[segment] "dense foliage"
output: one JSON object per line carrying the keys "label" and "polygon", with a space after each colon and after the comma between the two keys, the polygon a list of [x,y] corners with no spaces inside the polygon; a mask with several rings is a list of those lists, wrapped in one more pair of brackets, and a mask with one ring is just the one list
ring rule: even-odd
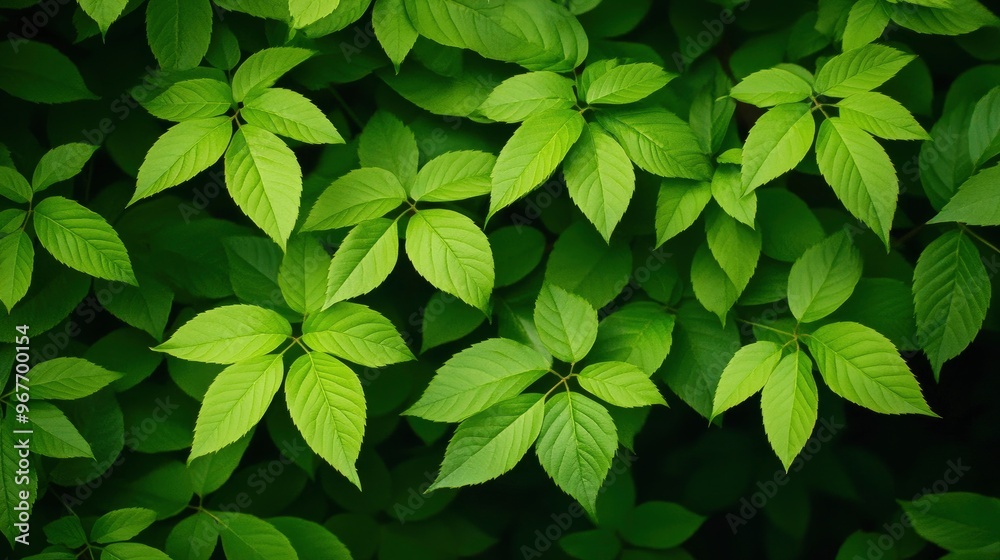
{"label": "dense foliage", "polygon": [[1000,488],[996,476],[999,315],[990,305],[1000,264],[1000,65],[1000,17],[975,0],[720,0],[660,3],[632,0],[0,0],[0,303],[0,527],[15,558],[74,560],[577,558],[584,560],[750,557],[996,559],[1000,549]]}

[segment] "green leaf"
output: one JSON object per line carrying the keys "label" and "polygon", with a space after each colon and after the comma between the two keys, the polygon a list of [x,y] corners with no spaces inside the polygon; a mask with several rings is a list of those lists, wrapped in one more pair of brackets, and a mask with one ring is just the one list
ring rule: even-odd
{"label": "green leaf", "polygon": [[900,140],[927,140],[931,138],[905,107],[897,101],[883,94],[876,92],[862,92],[846,97],[837,103],[840,118],[844,121],[853,124],[874,135],[882,138]]}
{"label": "green leaf", "polygon": [[281,261],[277,278],[280,290],[285,300],[292,309],[300,313],[307,314],[320,311],[324,306],[326,300],[327,278],[327,270],[329,266],[329,255],[316,238],[309,234],[301,234],[290,239]]}
{"label": "green leaf", "polygon": [[130,540],[151,525],[157,518],[156,511],[144,508],[126,508],[112,511],[102,516],[95,521],[91,532],[91,540],[100,544]]}
{"label": "green leaf", "polygon": [[638,101],[650,95],[665,86],[676,75],[671,75],[655,64],[646,62],[625,64],[610,63],[602,61],[587,66],[580,78],[583,97],[588,104],[625,104]]}
{"label": "green leaf", "polygon": [[367,122],[358,144],[358,157],[362,167],[376,167],[390,171],[404,187],[409,187],[417,173],[420,154],[413,132],[394,115],[384,111],[378,111]]}
{"label": "green leaf", "polygon": [[37,364],[32,368],[31,377],[31,397],[38,399],[65,400],[74,400],[90,395],[122,377],[119,373],[110,371],[81,358],[69,357],[59,357]]}
{"label": "green leaf", "polygon": [[423,353],[432,348],[464,337],[472,332],[486,320],[483,312],[464,303],[449,294],[437,291],[431,297],[426,306],[421,308],[422,314],[421,330],[422,340],[420,353]]}
{"label": "green leaf", "polygon": [[761,235],[751,227],[742,223],[714,207],[706,216],[706,231],[707,241],[713,257],[739,292],[743,291],[756,269],[761,250]]}
{"label": "green leaf", "polygon": [[679,546],[693,535],[707,518],[698,515],[675,503],[656,501],[650,501],[638,505],[628,515],[620,530],[625,540],[633,545],[650,548],[667,549]]}
{"label": "green leaf", "polygon": [[540,184],[552,174],[580,136],[585,124],[583,117],[577,111],[557,109],[530,117],[523,122],[503,148],[492,171],[492,189],[487,220],[497,212],[521,198]]}
{"label": "green leaf", "polygon": [[515,225],[499,228],[490,233],[488,237],[494,255],[496,274],[495,287],[503,287],[512,285],[523,279],[536,268],[541,261],[545,251],[546,241],[543,235],[538,229]]}
{"label": "green leaf", "polygon": [[299,560],[296,552],[287,538],[272,525],[252,515],[240,513],[227,513],[222,516],[223,526],[220,531],[221,540],[226,557],[235,560]]}
{"label": "green leaf", "polygon": [[747,226],[755,229],[755,223],[757,208],[757,192],[752,191],[744,196],[741,181],[741,169],[734,165],[723,164],[717,167],[711,183],[711,189],[712,197],[726,213]]}
{"label": "green leaf", "polygon": [[210,560],[218,542],[219,528],[214,519],[204,512],[198,512],[178,522],[169,533],[166,542],[165,549],[173,560]]}
{"label": "green leaf", "polygon": [[16,203],[25,203],[32,199],[33,195],[32,187],[22,175],[14,169],[9,167],[0,166],[0,195]]}
{"label": "green leaf", "polygon": [[817,159],[820,171],[850,213],[873,229],[888,250],[889,244],[889,232],[895,212],[899,189],[898,182],[893,164],[883,148],[867,133],[860,128],[840,118],[834,117],[824,121],[821,125],[816,144]]}
{"label": "green leaf", "polygon": [[339,0],[322,0],[318,1],[300,0],[289,0],[288,7],[293,29],[300,29],[321,19],[333,12],[339,5]]}
{"label": "green leaf", "polygon": [[541,290],[534,311],[534,319],[540,339],[553,356],[567,363],[573,363],[581,361],[591,349],[596,339],[598,328],[597,311],[584,298],[568,292],[555,285],[547,284]]}
{"label": "green leaf", "polygon": [[417,212],[410,220],[407,226],[405,249],[416,271],[437,288],[457,296],[468,304],[485,311],[488,305],[494,283],[494,264],[488,238],[470,219],[452,210],[431,209]]}
{"label": "green leaf", "polygon": [[143,107],[153,115],[159,118],[178,122],[188,120],[222,115],[231,109],[233,104],[231,87],[226,83],[215,79],[205,78],[197,78],[174,83],[157,96],[143,103]]}
{"label": "green leaf", "polygon": [[80,6],[87,15],[97,23],[102,35],[106,35],[110,25],[120,17],[127,4],[127,0],[79,0]]}
{"label": "green leaf", "polygon": [[631,162],[622,147],[598,124],[590,123],[584,129],[580,137],[568,153],[564,166],[564,174],[569,194],[575,203],[595,226],[606,240],[610,240],[611,235],[628,208],[635,186],[635,176]]}
{"label": "green leaf", "polygon": [[361,222],[350,231],[335,253],[330,264],[324,306],[365,294],[382,284],[395,267],[399,251],[398,229],[396,221],[382,218]]}
{"label": "green leaf", "polygon": [[[249,444],[254,434],[253,429],[241,438],[217,451],[197,458],[188,463],[187,470],[194,493],[202,497],[217,490],[227,482],[240,463]],[[170,542],[168,538],[168,552],[170,552]]]}
{"label": "green leaf", "polygon": [[[55,545],[62,545],[71,548],[78,548],[83,546],[87,541],[87,536],[78,517],[74,515],[63,517],[49,523],[42,528],[49,543]],[[75,559],[75,554],[70,554],[69,560]],[[60,560],[58,557],[50,560]]]}
{"label": "green leaf", "polygon": [[196,423],[189,461],[219,450],[241,438],[262,419],[281,383],[284,371],[281,355],[270,354],[245,359],[227,367],[218,374],[206,392]]}
{"label": "green leaf", "polygon": [[691,266],[691,282],[694,294],[699,303],[718,317],[724,325],[728,313],[740,296],[744,287],[737,286],[713,256],[707,244],[700,245],[694,254]]}
{"label": "green leaf", "polygon": [[892,5],[891,17],[893,21],[903,27],[923,34],[946,35],[961,35],[975,31],[985,26],[998,24],[997,16],[976,0],[953,0],[946,6],[927,6],[913,5],[927,2],[910,2]]}
{"label": "green leaf", "polygon": [[769,257],[784,262],[793,262],[809,248],[824,239],[825,233],[821,224],[809,206],[801,199],[786,189],[765,189],[758,193],[759,206],[757,216],[761,231],[762,243],[762,252]]}
{"label": "green leaf", "polygon": [[161,67],[171,70],[184,70],[198,66],[208,50],[212,33],[212,6],[208,0],[150,0],[147,5],[146,18],[146,29],[150,47]]}
{"label": "green leaf", "polygon": [[822,376],[831,390],[846,399],[877,412],[888,414],[914,413],[935,416],[924,400],[919,385],[911,372],[890,341],[878,332],[857,323],[842,322],[825,325],[806,337],[805,341],[817,363]]}
{"label": "green leaf", "polygon": [[745,192],[752,191],[794,168],[805,156],[812,144],[815,131],[815,122],[809,105],[804,103],[788,103],[778,105],[770,109],[756,121],[749,133],[742,154],[742,184]]}
{"label": "green leaf", "polygon": [[227,117],[200,118],[182,122],[173,126],[154,143],[147,153],[139,169],[135,193],[129,203],[130,205],[142,199],[189,180],[219,160],[225,152],[232,136],[232,121]]}
{"label": "green leaf", "polygon": [[395,67],[397,74],[401,64],[414,45],[418,37],[418,33],[406,14],[403,0],[376,0],[372,14],[373,29],[376,37]]}
{"label": "green leaf", "polygon": [[606,408],[581,394],[559,391],[546,404],[543,424],[536,448],[540,463],[546,472],[562,490],[579,501],[583,508],[596,518],[596,500],[608,472],[618,444],[616,426]]}
{"label": "green leaf", "polygon": [[101,554],[101,560],[172,560],[170,557],[161,551],[143,544],[135,543],[113,543],[104,548]]}
{"label": "green leaf", "polygon": [[843,50],[847,51],[862,47],[880,38],[888,25],[890,18],[890,7],[882,0],[860,0],[851,7],[843,33]]}
{"label": "green leaf", "polygon": [[462,422],[449,442],[439,474],[429,489],[459,487],[482,483],[498,477],[512,469],[521,459],[535,441],[541,431],[545,409],[543,396],[538,394],[523,394],[500,402]]}
{"label": "green leaf", "polygon": [[494,405],[517,395],[545,374],[550,367],[550,361],[532,348],[511,340],[495,338],[475,344],[452,357],[440,368],[419,400],[403,414],[440,422],[459,422]]}
{"label": "green leaf", "polygon": [[1000,104],[1000,87],[995,87],[977,103],[972,114],[971,123],[968,131],[969,139],[969,152],[972,162],[978,166],[983,164],[993,157],[1000,153]]}
{"label": "green leaf", "polygon": [[612,529],[591,529],[563,535],[558,541],[559,546],[571,557],[589,560],[614,560],[619,558],[622,547],[618,537]]}
{"label": "green leaf", "polygon": [[340,302],[319,313],[308,315],[303,324],[302,341],[311,348],[332,354],[358,364],[370,367],[379,367],[390,364],[413,360],[414,357],[392,323],[379,313],[363,305],[346,302]]}
{"label": "green leaf", "polygon": [[700,180],[708,180],[711,176],[711,168],[707,158],[701,151],[700,144],[688,124],[669,111],[654,107],[603,110],[596,113],[597,121],[617,139],[631,160],[639,167],[646,171],[664,177],[676,177]]}
{"label": "green leaf", "polygon": [[351,369],[335,358],[318,352],[309,352],[297,359],[289,369],[285,390],[288,409],[292,418],[308,445],[319,455],[360,489],[360,482],[355,465],[360,451],[365,428],[366,412],[365,396],[359,379]]}
{"label": "green leaf", "polygon": [[22,40],[19,36],[16,41],[7,41],[0,46],[0,89],[15,97],[38,103],[58,103],[97,98],[87,87],[75,64],[68,58],[50,45],[44,43]]}
{"label": "green leaf", "polygon": [[187,360],[212,363],[230,364],[265,355],[276,348],[292,334],[288,321],[274,311],[251,305],[231,305],[214,308],[201,313],[183,325],[165,342],[153,349]]}
{"label": "green leaf", "polygon": [[835,311],[850,297],[862,274],[862,257],[860,252],[854,245],[851,238],[845,230],[829,237],[807,250],[792,266],[788,281],[788,303],[793,315],[802,322],[812,322],[820,319]]}
{"label": "green leaf", "polygon": [[805,445],[813,430],[818,414],[818,396],[817,387],[812,372],[812,362],[804,352],[797,350],[781,359],[772,371],[763,387],[761,399],[761,406],[765,431],[771,445],[787,472],[793,461]]}
{"label": "green leaf", "polygon": [[246,99],[239,115],[248,123],[265,129],[272,133],[308,143],[319,144],[339,144],[345,142],[334,126],[312,102],[297,92],[280,88],[268,88]]}
{"label": "green leaf", "polygon": [[233,97],[235,101],[241,102],[273,86],[275,82],[285,74],[312,56],[315,51],[294,47],[273,47],[258,51],[246,59],[237,69],[232,79]]}
{"label": "green leaf", "polygon": [[966,224],[987,226],[992,225],[1000,225],[1000,190],[996,189],[1000,178],[1000,164],[994,166],[981,171],[964,182],[959,189],[938,215],[931,219],[928,223],[961,222]]}
{"label": "green leaf", "polygon": [[33,270],[34,250],[30,237],[24,232],[20,230],[0,238],[0,300],[6,307],[9,312],[26,294],[30,285]]}
{"label": "green leaf", "polygon": [[34,227],[40,244],[58,260],[70,267],[95,277],[124,282],[133,285],[137,285],[127,251],[117,234],[102,217],[74,201],[61,197],[49,197],[35,207]]}
{"label": "green leaf", "polygon": [[656,246],[661,245],[692,225],[701,214],[705,207],[712,198],[711,184],[705,181],[694,181],[682,179],[664,179],[660,186],[656,204],[655,226],[657,237]]}
{"label": "green leaf", "polygon": [[30,406],[30,417],[34,432],[32,440],[32,451],[41,455],[57,458],[83,457],[94,459],[91,447],[61,410],[49,403],[41,401]]}
{"label": "green leaf", "polygon": [[464,150],[444,153],[427,162],[416,175],[410,194],[414,201],[440,202],[462,200],[487,194],[491,191],[491,173],[496,162],[496,157],[489,153],[472,150]]}
{"label": "green leaf", "polygon": [[287,516],[289,517],[269,517],[268,522],[276,528],[290,540],[300,559],[319,558],[326,558],[330,560],[352,560],[351,551],[331,531],[332,524],[323,525],[297,517]]}
{"label": "green leaf", "polygon": [[792,103],[807,99],[813,91],[811,85],[799,75],[782,68],[768,68],[754,73],[742,79],[730,92],[730,96],[740,101],[760,107],[769,107],[781,104]]}
{"label": "green leaf", "polygon": [[556,110],[572,109],[577,101],[573,89],[574,81],[553,72],[541,71],[516,75],[503,81],[495,87],[478,108],[478,112],[490,120],[511,123],[521,122],[530,117]]}
{"label": "green leaf", "polygon": [[762,389],[782,358],[782,347],[771,341],[758,341],[739,349],[726,366],[721,375],[715,394],[711,417],[712,418],[741,403]]}
{"label": "green leaf", "polygon": [[828,60],[817,72],[814,87],[818,94],[836,97],[846,97],[850,95],[869,91],[881,85],[891,78],[916,57],[893,48],[877,44],[870,44],[856,49],[847,51]]}
{"label": "green leaf", "polygon": [[628,304],[605,318],[600,322],[594,346],[588,355],[589,361],[613,361],[630,363],[650,375],[659,369],[670,350],[674,325],[674,316],[666,312],[661,305],[653,302],[636,302]]}
{"label": "green leaf", "polygon": [[1000,540],[1000,499],[966,492],[949,492],[920,497],[911,502],[899,502],[919,536],[947,550],[956,551],[969,551],[994,545]]}
{"label": "green leaf", "polygon": [[309,214],[303,227],[304,231],[333,229],[351,226],[371,219],[378,218],[402,204],[406,199],[406,192],[399,180],[393,173],[381,168],[361,168],[349,172],[335,181],[321,194]]}
{"label": "green leaf", "polygon": [[917,339],[928,357],[937,379],[944,362],[959,355],[974,339],[983,325],[991,298],[990,276],[985,267],[974,243],[961,231],[949,231],[930,243],[922,252],[914,270],[912,289],[917,323]]}
{"label": "green leaf", "polygon": [[244,213],[284,250],[297,220],[302,189],[302,173],[294,154],[278,137],[266,130],[249,124],[241,127],[233,137],[225,156],[226,186],[234,200]]}
{"label": "green leaf", "polygon": [[32,188],[34,192],[39,192],[58,182],[67,180],[78,175],[97,149],[95,145],[84,143],[68,143],[49,150],[41,158],[35,168],[32,177]]}
{"label": "green leaf", "polygon": [[24,224],[28,213],[22,209],[7,209],[0,211],[0,236],[6,236],[20,230],[22,224]]}
{"label": "green leaf", "polygon": [[[580,221],[565,230],[555,243],[547,261],[544,280],[584,298],[596,309],[602,308],[620,294],[623,286],[629,283],[633,265],[631,252],[624,240],[616,240],[609,244],[587,223]],[[651,256],[658,263],[662,264],[666,258],[662,253],[655,253]]]}
{"label": "green leaf", "polygon": [[655,385],[650,379],[648,374],[634,365],[624,362],[600,362],[586,367],[579,373],[578,380],[582,388],[612,405],[628,408],[661,404],[666,406],[666,402]]}

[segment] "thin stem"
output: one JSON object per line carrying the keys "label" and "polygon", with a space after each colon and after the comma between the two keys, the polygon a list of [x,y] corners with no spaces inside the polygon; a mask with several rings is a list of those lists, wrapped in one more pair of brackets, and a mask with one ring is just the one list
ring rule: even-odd
{"label": "thin stem", "polygon": [[330,90],[333,96],[341,106],[347,116],[356,124],[359,129],[363,129],[364,125],[357,115],[344,99],[336,90],[337,89],[331,87]]}
{"label": "thin stem", "polygon": [[827,114],[823,108],[823,104],[819,103],[815,97],[810,97],[814,104],[813,110],[819,110],[823,114],[825,118],[829,119],[831,117]]}
{"label": "thin stem", "polygon": [[966,232],[972,237],[982,243],[989,248],[995,252],[1000,253],[1000,250],[996,246],[979,235],[970,228],[964,224],[959,224],[960,229]]}
{"label": "thin stem", "polygon": [[741,319],[736,319],[745,324],[758,327],[795,338],[797,336],[795,333],[782,330],[771,327],[761,324]]}

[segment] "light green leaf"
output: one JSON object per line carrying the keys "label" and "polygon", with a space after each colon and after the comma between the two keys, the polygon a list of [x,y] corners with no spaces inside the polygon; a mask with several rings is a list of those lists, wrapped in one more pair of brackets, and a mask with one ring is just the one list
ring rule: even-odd
{"label": "light green leaf", "polygon": [[312,56],[315,51],[294,47],[273,47],[258,51],[246,59],[237,69],[232,79],[233,96],[235,101],[241,102],[270,87],[285,74]]}
{"label": "light green leaf", "polygon": [[223,526],[220,532],[223,547],[226,557],[235,560],[299,560],[297,553],[288,539],[272,525],[254,516],[240,513],[227,513],[222,515]]}
{"label": "light green leaf", "polygon": [[309,214],[303,227],[304,231],[333,229],[355,225],[364,221],[380,217],[402,204],[406,198],[406,192],[399,180],[393,173],[381,168],[361,168],[349,172],[335,181],[321,194]]}
{"label": "light green leaf", "polygon": [[712,197],[726,213],[747,226],[754,228],[757,209],[757,192],[752,191],[744,196],[742,187],[740,166],[724,164],[717,167],[711,183],[711,189]]}
{"label": "light green leaf", "polygon": [[105,514],[96,520],[91,531],[91,540],[97,543],[107,543],[130,540],[155,522],[157,515],[155,511],[145,508],[128,508],[111,511]]}
{"label": "light green leaf", "polygon": [[705,207],[712,198],[711,184],[705,181],[694,181],[683,179],[664,179],[660,186],[656,204],[655,227],[657,235],[657,246],[661,245],[692,225],[701,214]]}
{"label": "light green leaf", "polygon": [[562,490],[579,501],[585,510],[596,518],[596,499],[611,466],[612,459],[618,444],[616,426],[606,408],[581,394],[560,391],[546,402],[543,426],[536,446],[536,450],[542,467]]}
{"label": "light green leaf", "polygon": [[812,92],[812,86],[800,76],[782,68],[769,68],[755,72],[744,78],[731,89],[730,96],[740,101],[761,107],[768,107],[777,105],[802,101],[808,98]]}
{"label": "light green leaf", "polygon": [[420,169],[410,190],[410,195],[414,201],[440,202],[462,200],[487,194],[491,191],[491,173],[497,160],[496,156],[485,152],[470,150],[445,152],[431,160]]}
{"label": "light green leaf", "polygon": [[517,395],[545,374],[550,367],[550,361],[532,348],[511,340],[495,338],[475,344],[452,357],[440,368],[419,400],[403,414],[440,422],[459,422],[494,405]]}
{"label": "light green leaf", "polygon": [[32,188],[34,192],[39,192],[58,182],[67,180],[78,175],[97,149],[95,145],[84,143],[68,143],[49,150],[41,158],[35,168],[32,177]]}
{"label": "light green leaf", "polygon": [[853,124],[872,134],[882,138],[900,140],[928,140],[931,138],[904,106],[897,101],[883,94],[876,92],[862,92],[846,97],[837,103],[840,119]]}
{"label": "light green leaf", "polygon": [[209,0],[149,0],[146,12],[146,28],[149,44],[156,59],[164,69],[175,70],[184,70],[198,66],[208,50],[212,32],[212,8]]}
{"label": "light green leaf", "polygon": [[[56,545],[62,545],[71,548],[75,548],[82,547],[87,541],[86,533],[79,518],[73,515],[69,515],[48,523],[43,527],[43,531],[49,544]],[[25,560],[75,560],[76,555],[68,552],[69,558],[59,557],[52,558],[46,557],[43,552],[42,559],[37,556],[30,556]]]}
{"label": "light green leaf", "polygon": [[581,361],[591,349],[596,339],[598,328],[597,311],[584,298],[568,292],[555,285],[547,284],[542,287],[535,306],[534,319],[540,339],[553,356],[567,363],[573,363]]}
{"label": "light green leaf", "polygon": [[284,371],[281,355],[270,354],[246,359],[226,367],[217,375],[205,394],[196,423],[189,461],[219,450],[241,438],[262,419],[281,383]]}
{"label": "light green leaf", "polygon": [[[248,433],[232,443],[215,452],[197,458],[187,463],[187,470],[194,493],[203,497],[217,490],[228,481],[240,463],[249,444],[254,434],[253,428]],[[169,538],[167,548],[170,553],[170,543]]]}
{"label": "light green leaf", "polygon": [[60,409],[48,402],[40,401],[30,405],[30,419],[33,427],[32,452],[48,457],[63,458],[81,457],[93,459],[93,453],[89,443],[84,439],[76,428]]}
{"label": "light green leaf", "polygon": [[339,6],[340,0],[288,0],[288,6],[292,27],[296,29],[300,29],[317,21],[332,13]]}
{"label": "light green leaf", "polygon": [[726,272],[712,255],[707,243],[698,247],[693,257],[691,268],[691,282],[695,297],[702,306],[716,315],[724,325],[729,311],[737,301],[744,288],[735,285]]}
{"label": "light green leaf", "polygon": [[879,86],[891,78],[916,57],[893,48],[877,44],[869,44],[859,48],[847,51],[828,60],[817,72],[814,87],[818,94],[836,97],[846,97],[853,94],[869,91]]}
{"label": "light green leaf", "polygon": [[120,17],[127,4],[127,0],[79,0],[79,5],[87,15],[97,23],[102,35],[106,35],[110,25]]}
{"label": "light green leaf", "polygon": [[862,259],[861,254],[846,231],[842,231],[827,238],[809,249],[793,264],[788,280],[788,302],[793,315],[802,322],[812,322],[820,319],[835,311],[850,297],[862,274]]}
{"label": "light green leaf", "polygon": [[302,174],[295,155],[277,136],[262,128],[248,124],[242,126],[233,137],[225,156],[226,186],[234,200],[244,213],[284,250],[287,241],[297,220],[302,189]]}
{"label": "light green leaf", "polygon": [[291,335],[291,327],[286,319],[274,311],[251,305],[230,305],[215,308],[201,313],[183,325],[165,342],[153,349],[187,360],[214,363],[229,364],[261,356],[275,349]]}
{"label": "light green leaf", "polygon": [[55,196],[47,198],[35,207],[34,227],[39,241],[56,259],[70,267],[95,277],[124,282],[133,285],[137,284],[126,248],[112,227],[98,214],[69,199]]}
{"label": "light green leaf", "polygon": [[401,64],[414,45],[418,37],[418,33],[407,16],[403,0],[375,0],[372,16],[373,29],[376,37],[395,67],[397,74]]}
{"label": "light green leaf", "polygon": [[741,223],[717,208],[713,208],[706,214],[706,231],[707,241],[713,257],[739,292],[743,291],[756,269],[761,250],[761,235],[751,227]]}
{"label": "light green leaf", "polygon": [[663,177],[675,177],[704,180],[711,179],[711,168],[707,158],[701,151],[700,144],[688,124],[669,111],[655,107],[602,110],[596,113],[597,121],[617,139],[633,162],[644,170]]}
{"label": "light green leaf", "polygon": [[969,139],[969,152],[972,162],[978,166],[984,164],[991,158],[1000,153],[1000,107],[1000,87],[995,87],[977,102],[971,118],[971,123],[968,131]]}
{"label": "light green leaf", "polygon": [[367,122],[359,140],[358,155],[361,166],[381,168],[392,172],[403,186],[409,188],[417,172],[420,154],[413,132],[394,115],[385,111],[378,111]]}
{"label": "light green leaf", "polygon": [[301,234],[290,239],[279,268],[278,277],[279,288],[285,300],[291,308],[300,313],[307,314],[319,311],[324,307],[326,299],[327,275],[330,259],[328,253],[315,237],[309,234]]}
{"label": "light green leaf", "polygon": [[197,118],[176,124],[160,137],[148,151],[139,169],[135,193],[129,203],[133,204],[137,201],[184,182],[190,179],[216,162],[224,154],[232,136],[232,121],[227,117]]}
{"label": "light green leaf", "polygon": [[537,438],[541,430],[544,416],[544,398],[538,394],[523,394],[498,403],[462,422],[455,432],[447,448],[439,474],[429,489],[458,487],[481,483],[498,477],[512,469],[521,459]]}
{"label": "light green leaf", "polygon": [[848,51],[864,46],[878,39],[883,33],[890,20],[890,8],[884,0],[860,0],[851,7],[843,33],[843,50]]}
{"label": "light green leaf", "polygon": [[173,560],[163,552],[143,544],[135,543],[114,543],[105,547],[101,553],[101,560]]}
{"label": "light green leaf", "polygon": [[745,192],[751,191],[767,183],[795,167],[805,156],[812,144],[815,131],[815,122],[809,105],[804,103],[789,103],[775,106],[759,118],[749,132],[742,154],[742,184]]}
{"label": "light green leaf", "polygon": [[658,65],[646,62],[625,64],[602,64],[600,62],[586,67],[581,77],[581,87],[585,101],[589,104],[626,104],[641,100],[665,86],[675,75],[669,74]]}
{"label": "light green leaf", "polygon": [[991,297],[990,277],[973,242],[961,231],[950,231],[933,241],[923,250],[914,269],[913,284],[914,305],[917,323],[917,339],[928,357],[937,379],[944,362],[959,355],[974,339],[983,325]]}
{"label": "light green leaf", "polygon": [[793,461],[805,445],[813,430],[818,414],[818,391],[812,371],[812,362],[805,353],[797,349],[782,359],[773,370],[763,387],[761,399],[761,406],[765,431],[771,445],[787,472]]}
{"label": "light green leaf", "polygon": [[72,101],[97,98],[87,87],[75,64],[68,58],[52,46],[41,42],[22,40],[8,41],[0,44],[0,89],[15,97],[38,103],[63,103]]}
{"label": "light green leaf", "polygon": [[395,267],[399,252],[398,228],[396,221],[385,218],[379,218],[360,223],[351,230],[338,248],[329,265],[329,269],[324,306],[365,294],[382,284]]}
{"label": "light green leaf", "polygon": [[292,418],[308,445],[338,471],[345,475],[356,487],[361,487],[355,464],[359,455],[365,427],[366,413],[365,397],[359,378],[350,368],[335,358],[318,352],[309,352],[296,360],[289,369],[285,390],[288,409]]}
{"label": "light green leaf", "polygon": [[494,283],[494,262],[487,237],[470,219],[452,210],[432,209],[416,212],[407,225],[405,250],[417,272],[437,288],[457,296],[468,304],[485,311],[489,302]]}
{"label": "light green leaf", "polygon": [[540,184],[551,175],[580,136],[585,124],[583,117],[577,111],[560,109],[547,112],[527,118],[516,131],[501,151],[492,172],[492,189],[487,220],[497,212],[521,198]]}
{"label": "light green leaf", "polygon": [[928,223],[961,222],[966,224],[986,226],[1000,225],[1000,191],[997,187],[1000,182],[1000,164],[981,171],[964,182],[959,189],[938,215],[931,219]]}
{"label": "light green leaf", "polygon": [[25,203],[32,199],[33,195],[32,187],[20,173],[11,167],[0,166],[0,195],[16,203]]}
{"label": "light green leaf", "polygon": [[632,164],[622,147],[598,124],[590,123],[584,129],[580,137],[568,153],[564,166],[564,174],[569,194],[575,203],[595,226],[606,240],[610,240],[611,235],[627,209],[635,187],[635,176]]}
{"label": "light green leaf", "polygon": [[589,361],[614,361],[631,363],[650,376],[659,369],[670,350],[674,325],[674,316],[666,312],[661,305],[649,301],[629,303],[605,318],[600,322],[594,346],[588,355]]}
{"label": "light green leaf", "polygon": [[936,416],[926,404],[917,381],[890,341],[878,332],[857,323],[842,322],[824,325],[804,339],[814,358],[825,381],[832,391],[848,400],[877,412],[888,414],[914,413]]}
{"label": "light green leaf", "polygon": [[573,81],[554,72],[541,71],[516,75],[503,81],[495,87],[478,108],[478,112],[489,119],[496,121],[513,123],[523,121],[527,118],[555,110],[573,109],[576,99],[573,89]]}
{"label": "light green leaf", "polygon": [[258,126],[276,134],[304,142],[316,144],[337,144],[345,142],[334,126],[312,102],[297,92],[280,88],[268,88],[246,99],[239,115],[249,124]]}
{"label": "light green leaf", "polygon": [[889,232],[895,212],[899,188],[894,166],[882,146],[860,128],[834,116],[821,124],[816,145],[817,160],[820,171],[849,212],[871,228],[889,249]]}
{"label": "light green leaf", "polygon": [[34,250],[31,238],[24,232],[19,230],[0,238],[0,300],[6,307],[9,312],[26,294],[30,285],[33,270]]}
{"label": "light green leaf", "polygon": [[346,302],[340,302],[319,313],[310,315],[304,320],[302,340],[310,348],[335,355],[355,363],[370,367],[379,367],[390,364],[413,360],[413,356],[393,324],[386,317],[363,305]]}
{"label": "light green leaf", "polygon": [[713,418],[732,407],[741,403],[762,389],[782,358],[782,347],[771,341],[758,341],[739,349],[726,366],[721,375],[715,394],[711,417]]}
{"label": "light green leaf", "polygon": [[33,367],[31,373],[31,397],[37,399],[64,400],[73,400],[88,396],[122,377],[119,373],[110,371],[81,358],[69,357],[61,357],[41,362]]}
{"label": "light green leaf", "polygon": [[647,406],[658,404],[666,406],[666,402],[655,385],[650,379],[648,374],[634,365],[624,362],[601,362],[586,367],[579,373],[578,380],[582,388],[601,399],[613,405],[627,408]]}
{"label": "light green leaf", "polygon": [[995,545],[1000,541],[1000,499],[966,492],[950,492],[921,496],[911,502],[901,501],[899,502],[913,526],[914,530],[923,538],[947,550],[956,551],[973,551]]}

